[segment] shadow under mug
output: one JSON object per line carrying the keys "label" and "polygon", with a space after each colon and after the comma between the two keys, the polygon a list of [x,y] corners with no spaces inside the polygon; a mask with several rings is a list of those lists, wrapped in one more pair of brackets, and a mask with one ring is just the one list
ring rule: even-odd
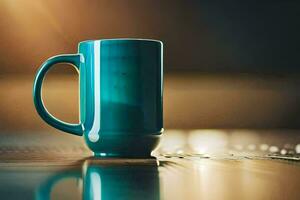
{"label": "shadow under mug", "polygon": [[[156,40],[134,39],[106,39],[104,40],[97,40],[85,41],[78,43],[78,54],[60,55],[50,58],[42,64],[36,75],[34,82],[33,93],[34,103],[37,111],[42,119],[52,126],[60,130],[79,136],[83,135],[88,146],[92,150],[96,156],[107,157],[149,157],[152,151],[158,144],[159,138],[163,131],[163,46],[162,42]],[[41,93],[43,80],[45,75],[50,68],[57,63],[68,63],[74,66],[79,72],[80,112],[80,124],[72,124],[61,121],[50,114],[44,106]]]}

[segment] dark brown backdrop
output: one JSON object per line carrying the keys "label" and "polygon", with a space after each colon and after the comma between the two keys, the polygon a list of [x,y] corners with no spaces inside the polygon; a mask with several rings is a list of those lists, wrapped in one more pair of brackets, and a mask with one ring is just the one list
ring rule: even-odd
{"label": "dark brown backdrop", "polygon": [[[0,130],[52,130],[37,115],[34,109],[31,96],[34,74],[41,63],[49,57],[57,54],[77,52],[77,42],[88,39],[121,38],[131,37],[161,39],[165,44],[165,82],[164,119],[166,128],[300,128],[300,114],[299,53],[300,2],[296,1],[228,1],[144,0],[117,1],[107,0],[1,0],[0,8]],[[44,93],[45,101],[51,112],[62,119],[75,122],[78,118],[77,85],[77,75],[71,67],[57,66],[46,78]]]}

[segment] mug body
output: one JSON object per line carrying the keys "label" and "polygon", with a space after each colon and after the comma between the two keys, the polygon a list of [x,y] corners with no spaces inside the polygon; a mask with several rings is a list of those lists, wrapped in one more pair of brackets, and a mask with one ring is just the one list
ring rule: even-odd
{"label": "mug body", "polygon": [[137,157],[149,156],[151,152],[156,146],[163,129],[163,82],[162,45],[161,41],[134,39],[109,39],[103,40],[84,41],[79,44],[78,52],[82,57],[82,61],[79,68],[80,84],[80,120],[84,130],[84,137],[87,144],[92,151],[98,156],[132,156]]}

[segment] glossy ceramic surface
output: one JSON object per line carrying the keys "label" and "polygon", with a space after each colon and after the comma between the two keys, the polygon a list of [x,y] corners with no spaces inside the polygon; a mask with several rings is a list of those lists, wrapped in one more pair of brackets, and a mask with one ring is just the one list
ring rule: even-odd
{"label": "glossy ceramic surface", "polygon": [[[34,100],[37,111],[44,120],[51,125],[63,131],[78,135],[83,135],[89,148],[95,152],[95,155],[102,156],[111,156],[142,157],[149,156],[151,152],[157,144],[159,137],[163,129],[163,110],[162,106],[163,88],[162,43],[160,41],[136,39],[110,39],[106,40],[84,41],[79,44],[78,54],[70,55],[61,55],[48,59],[42,66],[38,72],[34,84]],[[41,93],[42,81],[49,68],[55,64],[61,62],[65,62],[73,64],[79,70],[80,80],[80,124],[69,124],[59,120],[52,116],[46,109],[43,104],[41,97]]]}

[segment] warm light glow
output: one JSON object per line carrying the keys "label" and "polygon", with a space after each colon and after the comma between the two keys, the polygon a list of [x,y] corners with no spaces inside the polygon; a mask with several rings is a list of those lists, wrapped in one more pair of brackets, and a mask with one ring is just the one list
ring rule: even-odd
{"label": "warm light glow", "polygon": [[[229,142],[231,147],[238,151],[243,151],[243,153],[251,151],[256,151],[258,148],[258,146],[257,146],[260,142],[260,138],[258,137],[258,133],[254,131],[246,130],[237,130],[231,132]],[[260,151],[261,150],[264,149],[265,152],[268,148],[268,145],[264,144],[263,144],[259,146]]]}
{"label": "warm light glow", "polygon": [[239,150],[243,150],[243,146],[238,144],[234,145],[234,147],[235,149],[241,151]]}
{"label": "warm light glow", "polygon": [[256,150],[256,145],[254,144],[249,144],[247,148],[248,148],[248,150],[252,151]]}
{"label": "warm light glow", "polygon": [[280,151],[280,154],[285,155],[287,154],[287,150],[283,149]]}
{"label": "warm light glow", "polygon": [[6,0],[4,4],[9,12],[10,12],[11,16],[17,22],[19,26],[19,28],[22,28],[22,33],[27,32],[29,37],[31,32],[32,34],[32,28],[35,28],[35,25],[40,25],[40,19],[44,19],[42,23],[46,23],[45,25],[49,26],[50,29],[59,33],[62,37],[64,34],[62,27],[59,24],[59,22],[51,12],[45,1],[33,1],[11,0]]}
{"label": "warm light glow", "polygon": [[263,151],[267,151],[269,147],[269,145],[265,144],[261,144],[260,146],[260,150]]}
{"label": "warm light glow", "polygon": [[179,150],[179,151],[183,151],[179,149],[183,149],[186,143],[186,134],[184,131],[178,130],[169,130],[164,133],[164,134],[161,141],[161,145],[160,149],[165,153],[174,153]]}
{"label": "warm light glow", "polygon": [[276,146],[270,146],[269,150],[271,153],[275,153],[279,151],[279,148]]}
{"label": "warm light glow", "polygon": [[295,148],[296,152],[296,153],[300,153],[300,144],[297,144]]}
{"label": "warm light glow", "polygon": [[188,138],[188,143],[191,149],[192,149],[197,153],[203,154],[207,153],[214,152],[225,149],[228,142],[228,138],[227,134],[223,131],[219,130],[193,130],[195,131],[190,131]]}

